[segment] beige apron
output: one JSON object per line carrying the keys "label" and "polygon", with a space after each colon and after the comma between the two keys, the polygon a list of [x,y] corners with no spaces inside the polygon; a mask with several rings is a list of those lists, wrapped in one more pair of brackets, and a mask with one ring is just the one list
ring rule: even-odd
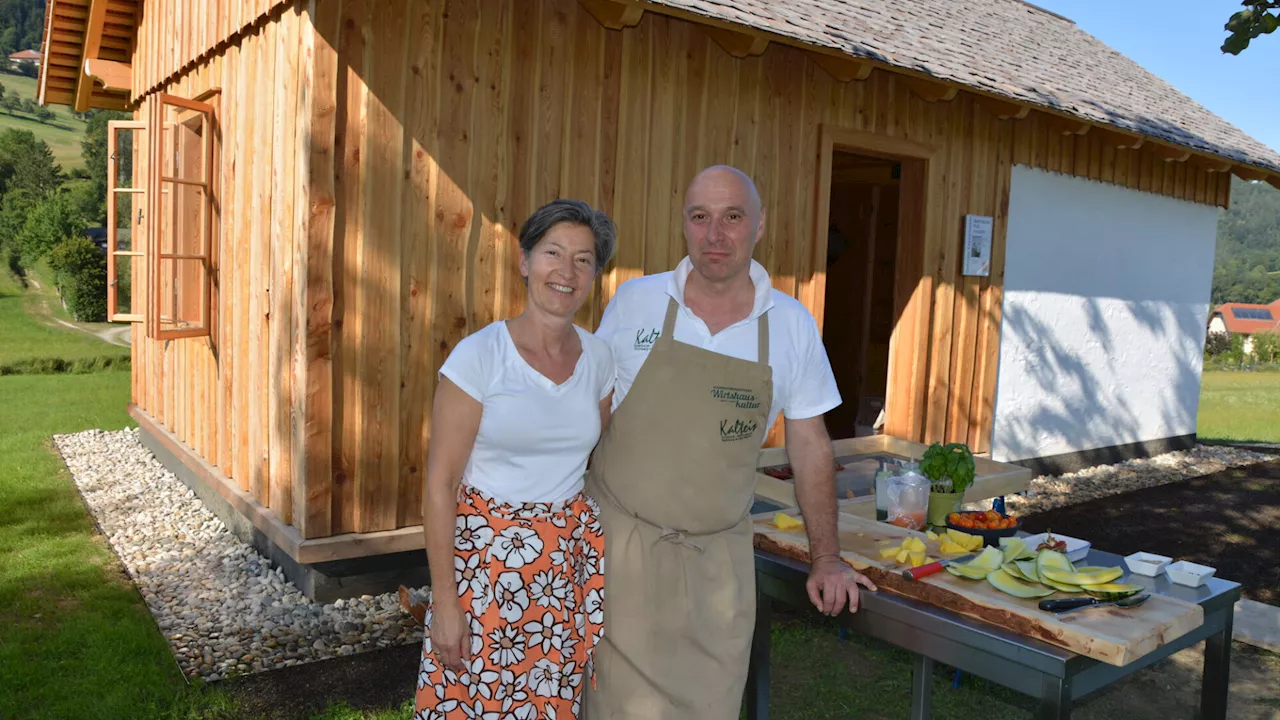
{"label": "beige apron", "polygon": [[605,539],[604,635],[595,653],[596,689],[586,688],[587,720],[730,720],[738,717],[747,673],[755,610],[754,558],[748,515],[753,499],[755,469],[772,400],[767,314],[758,318],[759,347],[757,363],[735,358],[671,340],[678,306],[672,298],[659,336],[596,449],[586,487],[599,503]]}

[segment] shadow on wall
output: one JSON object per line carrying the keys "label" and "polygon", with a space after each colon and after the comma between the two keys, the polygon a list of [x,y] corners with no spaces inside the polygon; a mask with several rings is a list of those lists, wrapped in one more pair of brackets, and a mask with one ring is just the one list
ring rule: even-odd
{"label": "shadow on wall", "polygon": [[[1089,332],[1086,344],[1062,340],[1060,326],[1016,302],[1008,303],[1003,319],[1002,340],[1024,350],[1001,360],[1019,367],[1001,367],[1001,374],[1013,372],[1032,383],[1018,386],[1020,397],[998,397],[995,447],[1003,459],[1024,459],[1192,434],[1195,430],[1200,388],[1203,329],[1194,308],[1179,309],[1160,302],[1121,302],[1076,296],[1072,312],[1082,312]],[[1144,366],[1158,367],[1160,374],[1172,380],[1158,392],[1135,394],[1125,379],[1126,373],[1140,372]],[[1125,316],[1123,324],[1137,323],[1150,334],[1144,337],[1117,336],[1113,329],[1118,314]],[[1086,355],[1102,358],[1102,363],[1086,361]],[[1071,444],[1069,450],[1058,445],[1065,438]]]}

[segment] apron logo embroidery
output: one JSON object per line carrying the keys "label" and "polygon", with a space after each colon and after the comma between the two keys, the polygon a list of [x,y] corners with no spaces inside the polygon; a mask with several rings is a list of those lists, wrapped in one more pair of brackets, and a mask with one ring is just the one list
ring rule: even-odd
{"label": "apron logo embroidery", "polygon": [[637,330],[634,348],[636,350],[650,350],[661,334],[660,330],[655,328],[647,331],[644,329]]}
{"label": "apron logo embroidery", "polygon": [[720,434],[723,442],[729,442],[742,440],[751,438],[759,425],[754,421],[745,422],[739,419],[730,424],[728,419],[720,421]]}
{"label": "apron logo embroidery", "polygon": [[757,409],[762,405],[754,392],[748,389],[719,386],[714,386],[711,391],[713,399],[734,404],[737,409]]}

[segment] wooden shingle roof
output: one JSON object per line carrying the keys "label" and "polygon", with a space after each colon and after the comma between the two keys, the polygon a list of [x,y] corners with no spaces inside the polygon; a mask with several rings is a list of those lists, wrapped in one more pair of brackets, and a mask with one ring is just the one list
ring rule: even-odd
{"label": "wooden shingle roof", "polygon": [[1228,123],[1125,56],[1096,39],[1069,20],[1019,0],[648,0],[648,4],[768,33],[965,86],[985,94],[1048,109],[1280,174],[1280,154]]}

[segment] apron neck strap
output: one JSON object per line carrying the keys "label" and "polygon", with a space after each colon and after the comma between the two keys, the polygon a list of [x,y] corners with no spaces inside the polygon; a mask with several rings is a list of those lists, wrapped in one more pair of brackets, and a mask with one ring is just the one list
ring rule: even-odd
{"label": "apron neck strap", "polygon": [[[769,324],[767,310],[758,317],[758,364],[769,365]],[[658,343],[668,343],[672,341],[675,322],[679,306],[674,297],[670,297]]]}

